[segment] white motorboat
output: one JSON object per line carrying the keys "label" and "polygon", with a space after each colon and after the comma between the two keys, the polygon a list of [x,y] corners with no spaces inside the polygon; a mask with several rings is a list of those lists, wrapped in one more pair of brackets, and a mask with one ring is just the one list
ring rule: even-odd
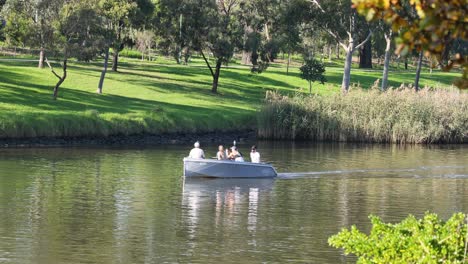
{"label": "white motorboat", "polygon": [[263,163],[239,162],[227,160],[200,159],[183,158],[184,166],[184,177],[202,177],[225,178],[272,178],[277,176],[277,173],[275,169],[271,164]]}

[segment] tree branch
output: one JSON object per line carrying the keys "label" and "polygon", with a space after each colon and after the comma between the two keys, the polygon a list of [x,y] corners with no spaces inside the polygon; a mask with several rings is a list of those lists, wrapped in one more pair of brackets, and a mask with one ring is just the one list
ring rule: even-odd
{"label": "tree branch", "polygon": [[344,43],[340,41],[339,37],[333,32],[330,30],[326,28],[322,27],[322,29],[323,29],[333,37],[338,43],[340,45],[346,50],[348,47],[348,46],[344,44]]}
{"label": "tree branch", "polygon": [[310,2],[314,5],[315,5],[320,9],[322,13],[326,13],[324,9],[321,7],[320,2],[319,4],[317,0],[310,0]]}
{"label": "tree branch", "polygon": [[214,78],[215,75],[211,66],[209,63],[209,62],[204,54],[202,49],[200,49],[200,52],[202,56],[210,71],[213,78]]}
{"label": "tree branch", "polygon": [[45,58],[45,61],[48,66],[53,74],[59,79],[62,79],[62,77],[57,74],[49,62],[47,58]]}
{"label": "tree branch", "polygon": [[368,35],[365,40],[355,47],[355,49],[358,49],[366,43],[371,37],[373,33],[371,30],[370,30]]}

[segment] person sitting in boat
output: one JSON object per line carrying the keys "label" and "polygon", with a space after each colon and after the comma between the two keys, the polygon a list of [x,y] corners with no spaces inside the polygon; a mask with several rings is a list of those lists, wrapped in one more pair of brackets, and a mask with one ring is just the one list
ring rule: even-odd
{"label": "person sitting in boat", "polygon": [[226,156],[223,145],[219,145],[217,155],[216,154],[217,160],[225,160],[226,158]]}
{"label": "person sitting in boat", "polygon": [[241,153],[238,151],[236,146],[232,146],[234,147],[231,147],[231,152],[228,157],[231,160],[233,160],[237,162],[244,162],[244,160]]}
{"label": "person sitting in boat", "polygon": [[205,159],[204,151],[200,148],[200,144],[198,141],[194,143],[194,148],[190,151],[189,158],[196,159]]}
{"label": "person sitting in boat", "polygon": [[256,145],[253,145],[251,149],[250,158],[252,163],[260,163],[260,154],[257,150],[257,149]]}

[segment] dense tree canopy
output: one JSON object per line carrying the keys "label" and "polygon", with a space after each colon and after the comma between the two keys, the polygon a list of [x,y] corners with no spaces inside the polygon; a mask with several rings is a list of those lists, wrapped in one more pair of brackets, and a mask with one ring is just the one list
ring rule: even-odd
{"label": "dense tree canopy", "polygon": [[[353,56],[359,56],[359,67],[372,68],[375,63],[379,64],[383,61],[382,89],[387,89],[391,51],[396,50],[405,61],[405,69],[410,58],[418,58],[415,63],[422,67],[424,54],[433,67],[432,58],[437,58],[440,67],[448,69],[458,64],[464,68],[464,77],[459,83],[459,87],[466,87],[467,62],[466,19],[467,7],[463,1],[421,0],[259,0],[101,0],[97,1],[81,0],[0,0],[0,22],[5,19],[4,28],[0,30],[0,40],[4,39],[6,45],[33,49],[39,56],[39,67],[43,66],[44,59],[51,56],[72,57],[86,61],[98,56],[104,57],[104,66],[98,86],[98,93],[102,93],[108,61],[114,71],[118,70],[119,53],[126,47],[137,49],[142,52],[142,59],[156,46],[160,53],[173,56],[178,63],[188,64],[191,56],[195,54],[203,58],[212,77],[211,91],[217,93],[222,67],[227,66],[235,54],[242,54],[241,63],[250,66],[253,72],[261,73],[282,54],[282,59],[286,60],[288,73],[291,60],[295,54],[302,54],[302,61],[327,57],[331,60],[333,49],[339,59],[341,49],[345,54],[341,89],[346,93],[350,87]],[[75,21],[80,21],[89,28],[69,27],[82,32],[74,32],[69,36],[63,30],[67,24],[68,14]],[[72,40],[66,38],[72,36],[78,38],[72,49]],[[396,48],[391,42],[396,38],[397,44]],[[416,77],[422,71],[418,66]],[[418,88],[418,76],[414,82]],[[98,34],[91,34],[95,29]]]}
{"label": "dense tree canopy", "polygon": [[462,66],[464,71],[464,78],[458,83],[460,87],[468,88],[467,72],[468,70],[467,55],[457,51],[452,58],[448,58],[448,52],[457,40],[466,40],[468,32],[467,23],[468,6],[466,0],[414,0],[410,1],[398,0],[353,0],[354,7],[370,21],[373,20],[382,19],[391,25],[394,32],[399,32],[397,52],[404,55],[415,49],[419,51],[424,51],[429,55],[435,56],[443,67],[450,69],[457,64]]}

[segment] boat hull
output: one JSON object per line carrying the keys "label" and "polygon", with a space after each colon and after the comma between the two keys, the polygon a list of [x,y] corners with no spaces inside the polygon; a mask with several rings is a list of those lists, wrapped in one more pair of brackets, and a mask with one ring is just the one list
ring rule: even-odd
{"label": "boat hull", "polygon": [[277,176],[277,172],[271,164],[243,162],[210,160],[206,159],[194,159],[184,158],[184,177],[201,177],[224,178],[272,178]]}

